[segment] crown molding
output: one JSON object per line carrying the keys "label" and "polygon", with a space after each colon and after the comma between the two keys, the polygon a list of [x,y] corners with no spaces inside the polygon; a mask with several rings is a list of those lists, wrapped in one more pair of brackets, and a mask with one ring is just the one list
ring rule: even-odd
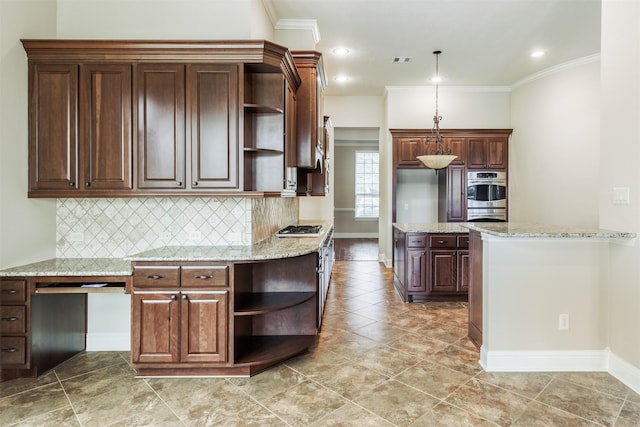
{"label": "crown molding", "polygon": [[523,85],[548,76],[554,74],[576,67],[600,61],[602,55],[598,54],[590,55],[570,61],[551,67],[517,81],[510,87],[513,89]]}
{"label": "crown molding", "polygon": [[[439,86],[439,91],[462,92],[510,92],[512,88],[509,86]],[[386,93],[410,92],[423,91],[427,89],[431,89],[435,90],[435,86],[385,86]]]}
{"label": "crown molding", "polygon": [[274,28],[277,30],[304,30],[311,31],[314,41],[316,44],[320,41],[320,37],[319,28],[317,24],[317,20],[313,19],[279,19],[276,24]]}
{"label": "crown molding", "polygon": [[276,27],[278,21],[277,16],[274,5],[273,4],[273,0],[262,0],[262,3],[265,11],[271,23],[274,28]]}

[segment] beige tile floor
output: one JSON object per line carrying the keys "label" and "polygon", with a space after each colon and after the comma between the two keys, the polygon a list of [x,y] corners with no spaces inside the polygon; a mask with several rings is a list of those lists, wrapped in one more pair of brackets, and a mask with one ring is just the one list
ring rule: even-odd
{"label": "beige tile floor", "polygon": [[640,426],[640,396],[606,373],[486,373],[478,365],[478,352],[466,337],[467,308],[465,303],[402,303],[392,287],[392,271],[372,261],[336,261],[322,329],[316,345],[311,351],[251,378],[157,379],[135,379],[126,352],[93,352],[82,354],[35,380],[18,380],[0,384],[0,426],[207,426],[526,426]]}

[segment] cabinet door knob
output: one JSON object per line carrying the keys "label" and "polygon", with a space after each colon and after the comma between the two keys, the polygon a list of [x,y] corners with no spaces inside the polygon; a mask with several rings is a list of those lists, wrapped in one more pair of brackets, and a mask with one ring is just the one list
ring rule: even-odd
{"label": "cabinet door knob", "polygon": [[69,187],[75,187],[75,183],[74,181],[70,181],[69,183]]}
{"label": "cabinet door knob", "polygon": [[175,295],[171,295],[170,299],[173,301],[175,301],[177,298],[177,296]]}
{"label": "cabinet door knob", "polygon": [[193,181],[192,185],[194,186],[198,186],[198,182],[197,181]]}
{"label": "cabinet door knob", "polygon": [[182,181],[177,181],[176,184],[178,186],[182,186],[183,185]]}
{"label": "cabinet door knob", "polygon": [[85,181],[85,187],[89,187],[91,186],[91,182],[87,181],[86,183]]}
{"label": "cabinet door knob", "polygon": [[156,280],[164,279],[163,278],[165,277],[161,275],[150,275],[146,277],[149,279]]}
{"label": "cabinet door knob", "polygon": [[188,299],[187,295],[182,295],[182,300],[186,300],[185,301]]}

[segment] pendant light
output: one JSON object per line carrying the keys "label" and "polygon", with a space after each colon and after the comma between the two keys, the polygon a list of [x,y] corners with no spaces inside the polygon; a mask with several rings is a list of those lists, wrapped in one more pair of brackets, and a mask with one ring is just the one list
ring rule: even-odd
{"label": "pendant light", "polygon": [[[437,170],[445,168],[454,160],[458,157],[451,154],[451,150],[450,146],[445,149],[440,131],[439,123],[442,118],[439,114],[438,109],[438,83],[440,79],[439,74],[439,64],[438,57],[442,52],[438,50],[433,52],[436,57],[436,77],[435,98],[436,104],[435,114],[433,118],[434,125],[431,131],[431,136],[427,138],[427,154],[425,155],[417,156],[417,159],[421,161],[426,167]],[[435,146],[433,149],[431,145],[432,142]]]}

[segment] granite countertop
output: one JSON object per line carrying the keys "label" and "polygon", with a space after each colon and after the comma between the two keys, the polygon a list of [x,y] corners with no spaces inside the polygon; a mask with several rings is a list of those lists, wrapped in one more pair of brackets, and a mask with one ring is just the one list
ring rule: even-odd
{"label": "granite countertop", "polygon": [[501,237],[536,238],[636,238],[636,233],[623,232],[594,228],[581,228],[527,223],[501,222],[472,222],[463,224],[466,228],[490,235]]}
{"label": "granite countertop", "polygon": [[245,246],[170,246],[158,248],[127,256],[123,258],[56,258],[20,266],[0,270],[0,277],[41,276],[130,276],[132,272],[131,261],[243,261],[277,259],[303,255],[317,251],[322,245],[333,225],[329,222],[315,221],[314,224],[321,224],[323,228],[320,236],[278,238],[274,236],[257,244]]}
{"label": "granite countertop", "polygon": [[52,259],[6,269],[0,271],[0,277],[21,276],[130,276],[132,273],[131,262],[118,258],[55,258]]}
{"label": "granite countertop", "polygon": [[437,233],[468,233],[468,229],[465,227],[466,223],[444,223],[441,222],[437,223],[393,223],[394,227],[403,232]]}

